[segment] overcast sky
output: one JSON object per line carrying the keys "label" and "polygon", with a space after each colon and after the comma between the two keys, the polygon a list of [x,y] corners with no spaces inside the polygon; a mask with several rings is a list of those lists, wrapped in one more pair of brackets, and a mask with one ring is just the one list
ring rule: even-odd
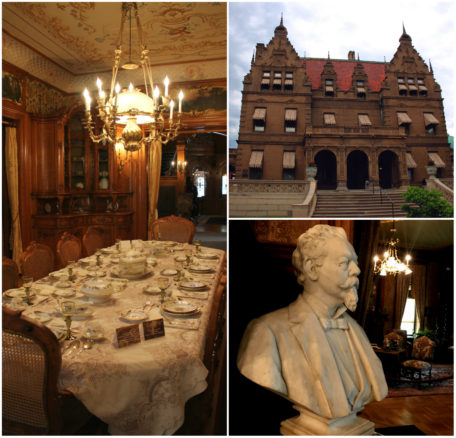
{"label": "overcast sky", "polygon": [[391,60],[399,45],[403,22],[415,48],[428,65],[430,58],[436,81],[441,85],[448,133],[454,135],[454,89],[456,62],[455,63],[454,0],[431,1],[427,0],[384,0],[380,2],[353,0],[302,0],[298,2],[229,2],[229,147],[237,147],[242,84],[243,77],[249,72],[251,59],[257,43],[267,44],[271,39],[283,13],[284,24],[288,31],[288,37],[300,57],[304,56],[318,58],[327,57],[328,50],[332,59],[346,59],[349,51],[354,50],[361,60],[376,61]]}

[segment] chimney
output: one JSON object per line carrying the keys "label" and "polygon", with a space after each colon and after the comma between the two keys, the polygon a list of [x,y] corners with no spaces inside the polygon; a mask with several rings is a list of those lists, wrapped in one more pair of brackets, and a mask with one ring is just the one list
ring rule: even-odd
{"label": "chimney", "polygon": [[355,59],[355,52],[351,50],[348,53],[348,60],[350,61],[354,61]]}

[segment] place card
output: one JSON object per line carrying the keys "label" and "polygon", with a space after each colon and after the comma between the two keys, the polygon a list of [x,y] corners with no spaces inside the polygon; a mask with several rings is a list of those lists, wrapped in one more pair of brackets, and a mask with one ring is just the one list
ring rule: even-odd
{"label": "place card", "polygon": [[144,335],[144,339],[146,340],[158,337],[163,336],[165,335],[164,324],[163,318],[162,318],[154,320],[148,321],[143,322]]}
{"label": "place card", "polygon": [[129,325],[130,326],[121,327],[116,329],[117,343],[118,347],[120,348],[131,345],[136,343],[140,343],[141,339],[140,340],[140,335],[139,324]]}

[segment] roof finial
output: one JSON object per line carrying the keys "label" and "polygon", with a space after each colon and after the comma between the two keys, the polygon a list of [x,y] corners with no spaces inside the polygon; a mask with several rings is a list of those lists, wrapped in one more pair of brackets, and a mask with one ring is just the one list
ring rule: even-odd
{"label": "roof finial", "polygon": [[404,26],[404,21],[402,21],[403,33],[404,34],[406,34],[405,25]]}
{"label": "roof finial", "polygon": [[280,26],[283,26],[283,11],[281,14]]}
{"label": "roof finial", "polygon": [[430,73],[434,74],[433,73],[433,70],[430,58],[429,60],[429,67]]}
{"label": "roof finial", "polygon": [[330,60],[330,51],[328,51],[328,60]]}
{"label": "roof finial", "polygon": [[255,51],[254,49],[252,56],[251,65],[253,65],[255,61]]}

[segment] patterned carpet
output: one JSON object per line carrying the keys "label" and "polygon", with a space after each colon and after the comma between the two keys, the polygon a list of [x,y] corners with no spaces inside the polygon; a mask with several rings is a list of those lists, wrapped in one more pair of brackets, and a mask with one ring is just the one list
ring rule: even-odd
{"label": "patterned carpet", "polygon": [[449,394],[453,394],[453,365],[447,364],[433,364],[431,379],[423,379],[419,389],[417,384],[412,382],[409,380],[388,378],[388,384],[389,388],[388,397],[396,397],[417,396],[426,395]]}

